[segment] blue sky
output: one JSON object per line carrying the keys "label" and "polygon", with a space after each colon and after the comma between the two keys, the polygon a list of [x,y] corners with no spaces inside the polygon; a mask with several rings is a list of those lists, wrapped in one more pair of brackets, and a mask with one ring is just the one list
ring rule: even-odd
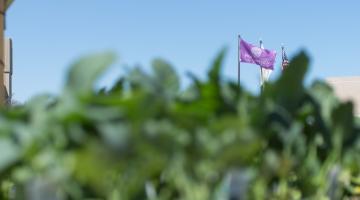
{"label": "blue sky", "polygon": [[[153,58],[161,57],[171,62],[186,83],[185,72],[190,71],[204,78],[212,60],[222,47],[227,47],[228,52],[223,73],[226,78],[237,80],[237,35],[241,34],[243,38],[252,43],[258,43],[259,38],[263,39],[266,48],[277,50],[278,54],[275,73],[270,78],[275,79],[280,74],[281,50],[281,43],[285,44],[288,55],[292,56],[301,49],[305,49],[311,56],[312,60],[309,80],[334,76],[351,76],[360,75],[360,65],[358,61],[360,54],[360,38],[359,13],[360,1],[350,0],[345,2],[304,0],[300,1],[259,1],[227,0],[223,1],[189,0],[176,1],[162,0],[143,1],[137,0],[63,0],[59,1],[39,0],[16,0],[7,13],[7,26],[6,35],[14,39],[14,68],[13,83],[14,99],[23,102],[37,94],[46,93],[58,94],[61,90],[66,72],[72,62],[81,56],[91,53],[112,50],[118,54],[119,58],[113,69],[100,81],[101,85],[111,85],[115,77],[123,73],[124,66],[140,65],[147,68]],[[259,68],[255,65],[241,64],[241,82],[249,89],[256,92],[259,85]]]}

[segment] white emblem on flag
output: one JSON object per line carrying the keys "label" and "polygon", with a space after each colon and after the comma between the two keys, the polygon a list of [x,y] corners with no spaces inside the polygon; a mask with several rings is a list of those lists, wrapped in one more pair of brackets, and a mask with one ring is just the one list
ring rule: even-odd
{"label": "white emblem on flag", "polygon": [[257,57],[257,58],[261,56],[262,52],[262,49],[258,47],[252,47],[251,50],[252,54],[256,57]]}

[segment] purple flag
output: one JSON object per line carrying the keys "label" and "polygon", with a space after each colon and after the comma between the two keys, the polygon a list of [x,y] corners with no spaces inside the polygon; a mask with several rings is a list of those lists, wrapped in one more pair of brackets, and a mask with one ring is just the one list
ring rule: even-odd
{"label": "purple flag", "polygon": [[240,62],[251,63],[256,64],[263,68],[269,69],[273,69],[275,61],[276,56],[276,52],[271,50],[263,49],[254,45],[248,43],[241,39],[240,44]]}

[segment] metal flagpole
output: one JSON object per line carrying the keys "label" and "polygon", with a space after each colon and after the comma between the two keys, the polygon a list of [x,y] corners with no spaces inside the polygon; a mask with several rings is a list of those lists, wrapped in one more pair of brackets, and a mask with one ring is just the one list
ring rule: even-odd
{"label": "metal flagpole", "polygon": [[[261,91],[263,91],[264,81],[263,83],[264,79],[264,76],[263,71],[261,66],[259,66],[260,68],[260,87]],[[260,46],[260,48],[262,48],[262,44],[263,42],[261,38],[260,38],[259,42]]]}
{"label": "metal flagpole", "polygon": [[6,105],[5,104],[6,98],[5,94],[4,77],[4,63],[5,65],[4,58],[4,27],[4,21],[6,9],[6,5],[7,1],[5,0],[0,0],[0,106]]}
{"label": "metal flagpole", "polygon": [[240,90],[240,58],[241,60],[240,55],[240,51],[241,45],[240,44],[241,40],[241,36],[239,34],[238,36],[238,87]]}
{"label": "metal flagpole", "polygon": [[284,65],[283,67],[284,63],[284,44],[281,44],[282,54],[282,60],[281,64],[282,72],[284,69]]}

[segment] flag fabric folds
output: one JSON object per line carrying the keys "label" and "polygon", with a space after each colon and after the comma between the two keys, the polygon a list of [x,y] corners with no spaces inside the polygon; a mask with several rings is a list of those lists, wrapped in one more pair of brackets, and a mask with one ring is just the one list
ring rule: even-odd
{"label": "flag fabric folds", "polygon": [[248,43],[241,39],[240,44],[240,62],[242,62],[256,64],[263,68],[269,69],[273,69],[274,67],[275,60],[276,56],[276,52],[271,50],[265,49],[263,49],[254,45]]}

